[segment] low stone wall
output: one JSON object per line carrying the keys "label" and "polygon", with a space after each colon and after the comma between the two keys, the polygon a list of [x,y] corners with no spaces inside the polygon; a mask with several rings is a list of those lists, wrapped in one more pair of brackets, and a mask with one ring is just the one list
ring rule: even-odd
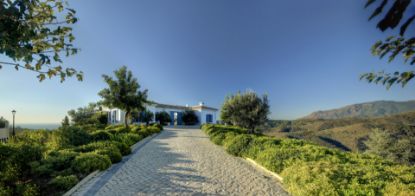
{"label": "low stone wall", "polygon": [[0,142],[4,142],[8,140],[9,136],[9,128],[0,128]]}

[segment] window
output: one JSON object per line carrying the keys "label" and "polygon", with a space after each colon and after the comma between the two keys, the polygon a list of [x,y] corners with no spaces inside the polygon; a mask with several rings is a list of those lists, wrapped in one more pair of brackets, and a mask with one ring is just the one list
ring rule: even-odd
{"label": "window", "polygon": [[206,123],[212,123],[213,122],[213,118],[212,114],[207,114],[206,117]]}

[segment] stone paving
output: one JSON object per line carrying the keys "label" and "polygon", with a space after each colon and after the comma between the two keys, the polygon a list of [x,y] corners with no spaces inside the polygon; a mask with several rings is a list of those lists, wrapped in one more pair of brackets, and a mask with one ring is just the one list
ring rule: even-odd
{"label": "stone paving", "polygon": [[280,184],[275,178],[253,166],[243,159],[229,155],[222,148],[211,143],[206,135],[199,129],[178,129],[168,128],[134,152],[121,163],[114,165],[108,170],[99,174],[83,185],[72,194],[75,195],[262,195],[288,195],[283,189]]}

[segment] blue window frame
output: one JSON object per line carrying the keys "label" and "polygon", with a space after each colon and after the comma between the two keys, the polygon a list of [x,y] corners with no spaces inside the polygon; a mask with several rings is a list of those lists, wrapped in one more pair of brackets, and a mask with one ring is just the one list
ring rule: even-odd
{"label": "blue window frame", "polygon": [[206,117],[206,123],[212,123],[213,122],[213,118],[212,114],[207,114]]}

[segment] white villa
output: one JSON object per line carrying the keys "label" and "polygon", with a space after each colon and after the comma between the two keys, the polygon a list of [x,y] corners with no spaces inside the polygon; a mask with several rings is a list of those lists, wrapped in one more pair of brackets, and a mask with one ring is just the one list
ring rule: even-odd
{"label": "white villa", "polygon": [[[199,123],[202,124],[208,123],[213,124],[217,124],[217,117],[218,109],[211,107],[205,106],[203,102],[201,102],[195,106],[187,106],[173,105],[156,103],[147,105],[146,109],[152,112],[154,116],[153,117],[153,122],[155,122],[155,113],[164,111],[170,114],[171,121],[169,125],[183,125],[182,121],[181,116],[185,110],[193,110],[198,117]],[[115,108],[116,109],[108,109],[108,122],[111,124],[116,124],[123,123],[125,116],[125,112],[119,109]]]}

